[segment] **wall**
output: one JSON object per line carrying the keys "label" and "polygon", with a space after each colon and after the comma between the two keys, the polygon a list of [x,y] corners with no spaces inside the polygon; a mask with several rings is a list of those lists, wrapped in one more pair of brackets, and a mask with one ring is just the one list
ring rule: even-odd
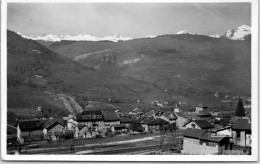
{"label": "wall", "polygon": [[[92,128],[92,129],[97,131],[98,130],[103,130],[105,128],[105,124],[104,121],[94,121],[92,122],[82,122],[82,124],[86,125],[88,127]],[[94,129],[93,124],[97,124],[98,125],[97,128]]]}
{"label": "wall", "polygon": [[196,107],[195,112],[196,113],[200,113],[198,112],[203,111],[203,107]]}
{"label": "wall", "polygon": [[86,138],[86,134],[88,131],[88,127],[84,126],[83,128],[79,130],[79,137]]}
{"label": "wall", "polygon": [[195,129],[202,129],[196,125],[198,124],[193,123],[195,122],[191,122],[189,123],[184,127],[187,128],[193,128],[192,124],[193,125],[194,124],[195,125]]}
{"label": "wall", "polygon": [[104,124],[106,128],[110,127],[114,125],[119,125],[120,123],[120,121],[105,121]]}
{"label": "wall", "polygon": [[180,129],[184,129],[186,128],[182,126],[187,123],[189,120],[187,118],[179,117],[179,115],[176,121],[176,126]]}
{"label": "wall", "polygon": [[219,147],[217,143],[215,146],[207,146],[206,143],[202,143],[202,145],[201,146],[200,141],[199,139],[195,139],[184,137],[183,142],[183,147],[182,154],[194,154],[198,155],[209,154],[218,154]]}
{"label": "wall", "polygon": [[63,131],[65,127],[61,126],[63,125],[57,124],[49,130],[47,132],[48,136],[49,135],[55,136],[55,132],[63,132]]}
{"label": "wall", "polygon": [[231,138],[232,134],[231,128],[223,130],[217,132],[217,135],[223,135],[230,136]]}
{"label": "wall", "polygon": [[[241,146],[243,147],[247,146],[245,147],[251,147],[251,141],[252,143],[251,134],[248,134],[244,131],[232,131],[232,137],[235,145]],[[238,139],[237,134],[238,133],[240,133],[240,137]]]}

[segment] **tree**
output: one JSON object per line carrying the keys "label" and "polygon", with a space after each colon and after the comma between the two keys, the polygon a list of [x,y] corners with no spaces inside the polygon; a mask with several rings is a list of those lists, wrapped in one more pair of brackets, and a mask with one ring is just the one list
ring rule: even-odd
{"label": "tree", "polygon": [[168,125],[168,128],[171,133],[171,137],[173,137],[173,134],[176,129],[176,123],[172,123]]}
{"label": "tree", "polygon": [[160,144],[161,150],[163,147],[166,133],[168,130],[168,125],[166,125],[162,124],[160,127]]}
{"label": "tree", "polygon": [[235,113],[235,115],[241,117],[245,116],[245,111],[242,100],[240,99],[239,99]]}

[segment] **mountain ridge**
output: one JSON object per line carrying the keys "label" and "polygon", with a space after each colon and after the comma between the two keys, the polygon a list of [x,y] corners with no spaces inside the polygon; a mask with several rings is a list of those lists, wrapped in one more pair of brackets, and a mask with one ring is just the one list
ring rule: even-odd
{"label": "mountain ridge", "polygon": [[[23,37],[23,38],[35,40],[42,40],[47,42],[51,42],[70,41],[91,41],[95,42],[100,41],[110,41],[115,42],[124,41],[147,38],[149,39],[168,34],[155,35],[145,35],[147,36],[132,38],[134,37],[124,37],[118,34],[112,36],[98,37],[92,34],[88,33],[76,35],[72,36],[73,35],[59,35],[61,36],[50,34],[44,34],[40,36],[32,36],[34,35],[28,36],[17,32],[17,34]],[[211,35],[209,35],[209,37],[218,38],[224,38],[234,40],[245,40],[245,37],[251,34],[251,27],[246,25],[242,25],[236,28],[232,29],[231,29],[226,32],[221,36],[217,34]],[[188,35],[186,34],[193,35],[199,35],[196,33],[190,32],[186,30],[182,30],[178,32],[174,35]],[[169,34],[168,35],[172,35],[173,34]],[[206,36],[208,35],[203,35]]]}

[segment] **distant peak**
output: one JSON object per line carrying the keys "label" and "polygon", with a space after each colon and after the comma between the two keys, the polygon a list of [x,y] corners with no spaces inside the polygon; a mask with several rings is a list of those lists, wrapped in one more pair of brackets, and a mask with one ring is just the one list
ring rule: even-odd
{"label": "distant peak", "polygon": [[244,40],[246,36],[251,34],[251,27],[246,25],[242,25],[238,27],[237,28],[231,29],[226,32],[225,33],[223,36],[225,38],[227,38],[233,40]]}
{"label": "distant peak", "polygon": [[183,30],[176,33],[178,35],[183,34],[187,34],[196,35],[196,33],[193,33],[186,30]]}
{"label": "distant peak", "polygon": [[217,34],[212,34],[214,35],[210,35],[210,37],[217,38],[219,38],[221,36]]}

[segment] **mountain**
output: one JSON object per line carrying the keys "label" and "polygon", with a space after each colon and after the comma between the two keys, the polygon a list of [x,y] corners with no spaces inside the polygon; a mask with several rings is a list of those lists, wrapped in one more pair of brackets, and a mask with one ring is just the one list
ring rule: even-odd
{"label": "mountain", "polygon": [[[215,93],[216,91],[230,95],[239,95],[243,93],[250,93],[251,66],[250,65],[251,56],[250,45],[250,39],[244,42],[221,38],[216,39],[211,37],[200,35],[164,35],[149,39],[137,39],[121,42],[85,42],[65,41],[50,43],[47,47],[57,53],[65,56],[87,66],[96,68],[101,72],[112,72],[123,78],[139,82],[153,87],[146,87],[148,93],[155,88],[159,89],[163,92],[168,91],[167,93],[170,97],[183,96],[182,98],[187,100],[192,101],[192,97],[203,101]],[[149,102],[153,99],[149,93],[144,99]],[[137,95],[143,95],[138,90]]]}
{"label": "mountain", "polygon": [[[35,111],[37,107],[41,106],[44,109],[55,108],[64,109],[65,102],[57,98],[60,94],[72,96],[76,98],[81,98],[83,97],[88,100],[102,101],[103,106],[116,109],[130,110],[136,103],[136,99],[149,99],[149,100],[162,98],[165,99],[169,96],[164,92],[147,83],[122,76],[121,70],[111,64],[102,64],[98,62],[93,62],[92,65],[84,65],[76,61],[65,55],[61,55],[55,52],[51,49],[33,40],[24,38],[14,32],[7,30],[7,65],[8,103],[8,111],[11,110],[16,113],[27,114]],[[102,41],[104,42],[88,42],[86,43],[91,43],[92,48],[100,49],[99,44],[104,44],[106,45],[120,43],[118,42]],[[85,44],[86,42],[71,41],[63,41],[59,42],[48,42],[56,46],[74,43],[81,43]],[[130,54],[129,57],[125,57],[124,61],[126,60],[125,64],[128,65],[136,61],[135,61]],[[117,99],[115,100],[125,103],[111,104],[106,104],[108,99]],[[112,62],[108,55],[107,63]],[[78,47],[73,47],[74,52]],[[46,42],[41,41],[39,42],[46,43]],[[95,56],[97,53],[92,55]]]}
{"label": "mountain", "polygon": [[[154,38],[159,36],[157,35],[149,35],[142,37],[135,38],[129,37],[124,37],[118,34],[112,36],[98,37],[92,34],[86,33],[73,36],[69,35],[59,35],[61,36],[50,34],[44,34],[40,36],[32,36],[34,35],[28,36],[17,32],[17,34],[18,34],[24,38],[39,41],[51,42],[70,41],[91,41],[95,42],[102,41],[110,41],[114,42],[125,41],[136,39],[149,38],[149,39]],[[210,35],[209,37],[219,38],[220,37],[229,39],[234,40],[245,40],[250,34],[251,36],[251,27],[250,27],[246,25],[242,25],[237,28],[228,30],[223,36],[216,35],[218,34]],[[197,33],[190,32],[186,30],[183,30],[178,32],[177,31],[176,35],[187,34],[193,35],[197,35]],[[158,35],[161,36],[165,36],[163,35]]]}
{"label": "mountain", "polygon": [[[72,95],[80,98],[83,96],[95,101],[106,102],[109,98],[118,100],[123,103],[113,104],[109,104],[110,107],[127,110],[133,107],[151,104],[153,100],[166,101],[177,101],[186,102],[192,105],[200,103],[207,104],[212,107],[221,105],[220,99],[213,97],[216,92],[228,94],[229,97],[239,95],[250,95],[251,91],[251,44],[250,40],[239,41],[222,38],[215,39],[211,37],[200,35],[163,35],[152,38],[143,38],[116,42],[108,41],[101,41],[97,42],[89,41],[82,41],[62,40],[58,42],[46,42],[39,40],[36,41],[24,38],[9,30],[7,34],[8,84],[8,108],[17,108],[22,107],[28,109],[38,106],[49,107],[58,106],[62,108],[62,105],[45,94],[44,91],[48,91]],[[40,74],[45,77],[37,80],[28,78],[32,76],[39,78]],[[143,103],[136,103],[139,99]]]}
{"label": "mountain", "polygon": [[235,40],[245,40],[246,37],[250,35],[251,35],[251,27],[246,25],[242,25],[238,27],[237,28],[228,30],[228,31],[221,37],[230,39]]}
{"label": "mountain", "polygon": [[196,33],[193,33],[186,30],[183,30],[176,33],[178,35],[183,34],[187,34],[196,35]]}
{"label": "mountain", "polygon": [[40,40],[48,42],[59,42],[63,40],[72,41],[107,41],[117,42],[120,41],[132,40],[132,38],[130,37],[122,37],[121,35],[117,34],[113,36],[98,37],[97,37],[92,34],[86,33],[87,34],[82,34],[74,36],[68,35],[63,35],[59,36],[50,34],[44,34],[40,36],[35,36],[31,35],[31,36],[24,35],[18,32],[17,34],[18,34],[24,38],[29,39],[36,40]]}
{"label": "mountain", "polygon": [[210,35],[210,37],[217,38],[221,37],[217,34],[212,34],[214,35]]}

